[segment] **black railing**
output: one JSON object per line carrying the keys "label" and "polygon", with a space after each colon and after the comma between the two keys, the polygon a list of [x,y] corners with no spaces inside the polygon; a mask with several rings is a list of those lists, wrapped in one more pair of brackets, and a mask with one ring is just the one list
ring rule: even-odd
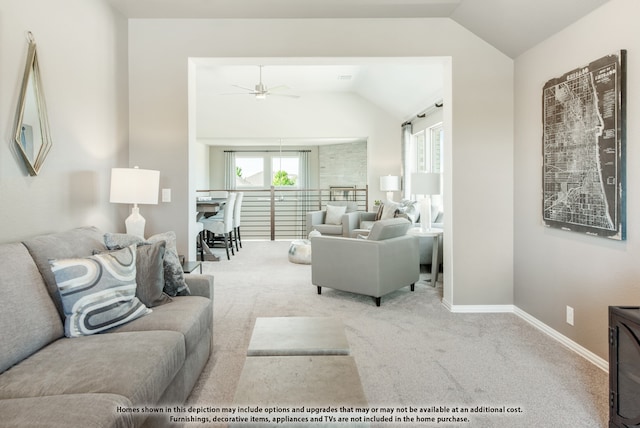
{"label": "black railing", "polygon": [[[243,240],[271,240],[298,239],[306,237],[306,212],[324,209],[330,201],[354,201],[358,206],[358,210],[366,211],[368,204],[368,188],[344,187],[340,186],[327,189],[289,189],[272,187],[266,190],[244,189],[230,190],[244,192],[241,208],[241,227]],[[219,188],[208,190],[198,190],[198,196],[207,196],[212,192],[221,192]]]}

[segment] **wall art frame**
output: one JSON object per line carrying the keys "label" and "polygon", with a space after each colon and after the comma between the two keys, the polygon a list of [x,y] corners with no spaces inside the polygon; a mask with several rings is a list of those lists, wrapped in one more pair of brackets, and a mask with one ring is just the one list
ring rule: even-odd
{"label": "wall art frame", "polygon": [[35,40],[31,32],[27,32],[28,51],[17,104],[14,129],[14,141],[30,176],[37,176],[52,146],[52,142],[45,99]]}
{"label": "wall art frame", "polygon": [[542,207],[543,221],[546,226],[618,240],[626,240],[626,50],[621,50],[613,54],[605,56],[550,80],[544,85],[542,93],[542,114],[543,128]]}

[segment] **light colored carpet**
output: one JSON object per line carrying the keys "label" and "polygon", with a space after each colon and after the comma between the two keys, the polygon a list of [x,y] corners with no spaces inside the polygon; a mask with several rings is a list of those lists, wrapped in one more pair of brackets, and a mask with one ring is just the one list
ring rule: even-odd
{"label": "light colored carpet", "polygon": [[[407,287],[383,297],[381,307],[376,307],[373,298],[324,288],[321,296],[311,284],[311,266],[290,263],[287,258],[288,241],[244,242],[244,247],[229,261],[205,262],[204,272],[214,274],[214,352],[186,404],[219,407],[231,405],[256,317],[283,316],[331,316],[342,320],[369,404],[373,407],[424,407],[437,406],[473,408],[477,406],[502,407],[521,407],[522,414],[470,413],[471,423],[447,426],[496,427],[606,427],[608,419],[608,375],[513,314],[452,314],[441,305],[442,287],[434,288],[421,280],[413,293]],[[383,423],[378,426],[418,426],[423,425]]]}

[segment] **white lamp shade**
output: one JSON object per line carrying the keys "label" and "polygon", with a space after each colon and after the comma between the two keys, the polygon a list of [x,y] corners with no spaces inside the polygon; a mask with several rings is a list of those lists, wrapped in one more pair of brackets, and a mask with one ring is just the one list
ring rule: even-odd
{"label": "white lamp shade", "polygon": [[383,191],[391,192],[400,190],[400,181],[398,176],[386,175],[388,176],[380,176],[380,190]]}
{"label": "white lamp shade", "polygon": [[110,203],[117,203],[140,204],[158,204],[159,182],[159,171],[134,168],[113,168],[111,174]]}
{"label": "white lamp shade", "polygon": [[411,192],[416,195],[440,195],[440,173],[412,173],[411,178]]}

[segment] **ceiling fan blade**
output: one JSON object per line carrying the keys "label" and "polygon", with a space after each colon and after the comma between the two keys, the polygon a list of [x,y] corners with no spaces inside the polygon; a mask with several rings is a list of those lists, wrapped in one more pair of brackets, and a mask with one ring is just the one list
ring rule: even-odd
{"label": "ceiling fan blade", "polygon": [[271,96],[289,97],[292,98],[300,98],[300,96],[298,95],[291,94],[273,93],[269,92],[268,95]]}
{"label": "ceiling fan blade", "polygon": [[288,86],[284,85],[277,85],[279,86],[271,87],[270,86],[269,91],[277,91],[283,89],[290,89]]}
{"label": "ceiling fan blade", "polygon": [[217,95],[250,95],[254,96],[258,94],[254,92],[234,92],[232,93],[220,93]]}
{"label": "ceiling fan blade", "polygon": [[232,85],[230,86],[236,87],[240,89],[241,89],[254,93],[255,91],[255,89],[253,88],[244,87],[239,85]]}

